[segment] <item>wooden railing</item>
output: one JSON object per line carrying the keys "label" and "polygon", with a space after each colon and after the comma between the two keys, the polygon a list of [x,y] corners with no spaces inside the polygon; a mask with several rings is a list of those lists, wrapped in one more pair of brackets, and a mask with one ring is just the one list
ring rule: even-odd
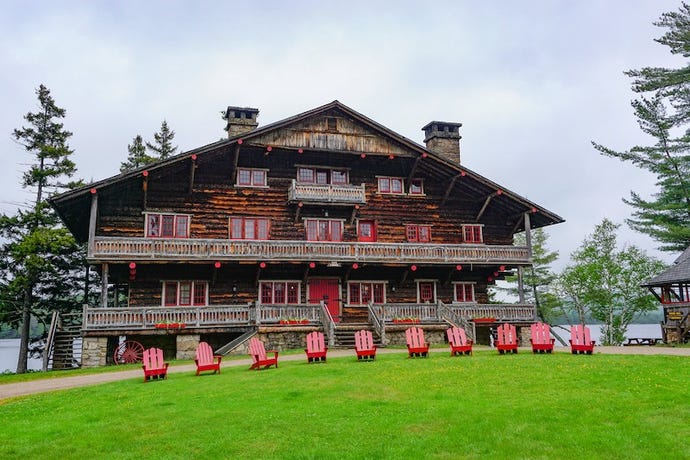
{"label": "wooden railing", "polygon": [[141,238],[95,237],[93,253],[88,255],[91,260],[168,260],[172,261],[203,260],[230,261],[245,260],[351,262],[389,262],[462,264],[473,263],[529,263],[530,255],[528,247],[501,245],[476,245],[464,244],[448,245],[405,243],[376,243],[300,241],[274,240],[268,241],[200,239],[163,239]]}
{"label": "wooden railing", "polygon": [[320,304],[280,304],[264,305],[256,303],[256,314],[257,324],[278,323],[282,320],[289,320],[306,321],[311,324],[320,322]]}
{"label": "wooden railing", "polygon": [[327,342],[329,346],[334,346],[335,342],[335,323],[333,318],[325,302],[321,301],[320,306],[320,314],[321,324],[323,324]]}
{"label": "wooden railing", "polygon": [[441,317],[445,320],[456,326],[460,327],[464,329],[469,339],[476,341],[476,334],[475,325],[466,317],[460,315],[454,310],[447,305],[439,301],[439,308]]}
{"label": "wooden railing", "polygon": [[308,184],[302,184],[293,179],[290,187],[288,190],[288,201],[292,202],[299,201],[305,202],[324,203],[362,204],[366,204],[365,183],[359,186],[353,185],[330,185]]}
{"label": "wooden railing", "polygon": [[383,304],[372,305],[372,309],[375,314],[379,318],[385,323],[392,323],[396,320],[411,319],[417,320],[420,322],[436,322],[440,321],[438,308],[436,304],[400,304],[389,303]]}
{"label": "wooden railing", "polygon": [[451,304],[446,306],[460,317],[469,320],[475,318],[494,318],[498,321],[532,321],[536,320],[536,306],[527,304],[477,304],[459,305]]}
{"label": "wooden railing", "polygon": [[378,316],[376,312],[373,307],[372,303],[367,304],[368,316],[368,322],[372,325],[379,336],[381,343],[386,343],[385,338],[385,324],[382,318]]}

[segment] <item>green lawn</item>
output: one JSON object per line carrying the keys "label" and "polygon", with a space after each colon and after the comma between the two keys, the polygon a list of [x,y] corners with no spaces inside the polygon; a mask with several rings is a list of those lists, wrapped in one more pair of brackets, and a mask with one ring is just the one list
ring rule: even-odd
{"label": "green lawn", "polygon": [[327,363],[307,365],[305,361],[280,363],[280,368],[257,372],[241,368],[225,368],[222,375],[171,374],[168,380],[143,384],[141,378],[0,402],[0,458],[450,458],[690,458],[685,442],[690,435],[690,369],[687,357],[602,355],[499,355],[494,351],[479,351],[472,357],[450,358],[445,350],[434,350],[428,359],[407,359],[404,354],[382,354],[373,363],[359,363],[353,358],[333,359]]}

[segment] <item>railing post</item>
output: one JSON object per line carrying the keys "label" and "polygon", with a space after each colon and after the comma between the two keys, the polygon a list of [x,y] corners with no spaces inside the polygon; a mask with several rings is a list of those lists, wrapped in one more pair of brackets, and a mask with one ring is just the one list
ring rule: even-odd
{"label": "railing post", "polygon": [[259,301],[258,300],[254,302],[255,312],[255,322],[257,327],[260,325],[261,321],[260,317],[261,317],[260,305],[261,305]]}

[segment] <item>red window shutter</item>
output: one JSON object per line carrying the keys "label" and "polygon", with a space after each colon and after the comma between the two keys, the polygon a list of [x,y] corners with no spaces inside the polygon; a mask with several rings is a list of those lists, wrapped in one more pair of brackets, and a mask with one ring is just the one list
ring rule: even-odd
{"label": "red window shutter", "polygon": [[418,229],[416,225],[408,225],[406,228],[407,237],[407,241],[410,242],[417,242],[418,240]]}
{"label": "red window shutter", "polygon": [[359,283],[350,283],[349,285],[350,303],[353,304],[359,304],[361,303],[360,294],[360,287]]}
{"label": "red window shutter", "polygon": [[164,306],[177,306],[177,290],[178,282],[164,282]]}
{"label": "red window shutter", "polygon": [[264,304],[272,304],[273,302],[273,287],[272,283],[261,283],[261,303]]}
{"label": "red window shutter", "polygon": [[198,282],[193,284],[193,306],[203,306],[207,304],[206,300],[206,296],[207,284],[203,282]]}

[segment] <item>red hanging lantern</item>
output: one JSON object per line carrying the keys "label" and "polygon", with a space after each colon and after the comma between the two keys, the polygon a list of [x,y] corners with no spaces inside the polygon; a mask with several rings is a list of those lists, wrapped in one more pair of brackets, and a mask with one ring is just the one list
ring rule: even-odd
{"label": "red hanging lantern", "polygon": [[462,265],[456,265],[456,269],[457,271],[461,271],[462,269]]}
{"label": "red hanging lantern", "polygon": [[314,262],[310,262],[309,264],[309,268],[312,269],[316,267],[316,264]]}
{"label": "red hanging lantern", "polygon": [[359,267],[358,263],[353,263],[352,266],[353,269],[356,270],[359,268]]}
{"label": "red hanging lantern", "polygon": [[214,267],[217,269],[221,268],[221,263],[220,261],[216,261],[214,264]]}
{"label": "red hanging lantern", "polygon": [[417,270],[417,266],[415,265],[413,265],[410,267],[411,271],[415,271]]}
{"label": "red hanging lantern", "polygon": [[130,264],[129,262],[129,278],[130,280],[134,280],[136,277],[136,266],[137,266],[135,262],[131,262]]}

